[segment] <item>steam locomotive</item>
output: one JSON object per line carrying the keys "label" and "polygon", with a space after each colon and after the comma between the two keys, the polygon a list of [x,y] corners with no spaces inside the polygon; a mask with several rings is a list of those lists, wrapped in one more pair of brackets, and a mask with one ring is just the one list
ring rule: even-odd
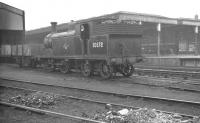
{"label": "steam locomotive", "polygon": [[132,75],[134,71],[134,64],[142,61],[141,50],[141,37],[142,39],[141,25],[133,22],[125,21],[121,21],[116,19],[104,18],[97,18],[91,19],[70,22],[68,25],[68,30],[61,32],[57,32],[56,27],[56,22],[52,22],[52,32],[44,38],[44,43],[39,45],[29,45],[31,52],[31,57],[29,57],[30,65],[33,67],[42,66],[47,69],[52,70],[57,69],[64,73],[68,73],[73,69],[77,69],[81,70],[82,74],[87,77],[95,73],[100,73],[101,77],[107,79],[113,76],[114,73],[120,73],[127,77]]}

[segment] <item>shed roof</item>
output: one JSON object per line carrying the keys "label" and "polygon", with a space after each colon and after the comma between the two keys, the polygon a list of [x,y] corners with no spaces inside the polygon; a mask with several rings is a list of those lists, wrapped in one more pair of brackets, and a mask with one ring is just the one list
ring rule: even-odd
{"label": "shed roof", "polygon": [[11,44],[23,43],[25,35],[24,33],[25,29],[24,21],[24,11],[20,9],[13,7],[4,3],[0,2],[0,44],[8,44],[13,43]]}
{"label": "shed roof", "polygon": [[[102,16],[94,17],[86,19],[78,20],[79,21],[74,21],[74,23],[82,23],[90,21],[92,21],[104,19],[117,19],[122,21],[125,20],[132,20],[145,22],[154,23],[172,24],[173,25],[185,25],[196,26],[200,26],[200,20],[191,19],[181,18],[171,18],[163,16],[157,15],[148,14],[140,13],[128,12],[122,11],[120,11],[115,13],[103,15]],[[49,26],[47,27],[41,28],[33,30],[27,31],[27,33],[25,34],[29,35],[33,34],[46,32],[51,30],[51,26]],[[58,30],[66,29],[69,23],[62,23],[64,24],[59,24],[57,28],[58,28]]]}
{"label": "shed roof", "polygon": [[0,2],[0,9],[4,9],[13,13],[23,16],[24,11],[20,9],[13,7],[4,3]]}
{"label": "shed roof", "polygon": [[[156,23],[173,24],[182,24],[196,26],[200,26],[200,20],[196,20],[191,18],[190,19],[182,18],[171,18],[159,15],[147,14],[142,13],[128,12],[124,11],[120,11],[115,13],[103,15],[102,16],[94,17],[87,19],[86,19],[75,21],[79,23],[88,21],[92,21],[100,19],[112,19],[129,20],[135,20],[147,22]],[[182,23],[179,22],[182,21]]]}

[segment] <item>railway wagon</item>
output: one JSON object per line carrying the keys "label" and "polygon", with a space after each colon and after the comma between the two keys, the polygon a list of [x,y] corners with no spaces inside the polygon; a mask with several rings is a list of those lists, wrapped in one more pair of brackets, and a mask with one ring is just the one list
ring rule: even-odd
{"label": "railway wagon", "polygon": [[87,77],[95,73],[99,73],[103,78],[110,78],[113,74],[118,72],[122,74],[127,77],[132,75],[134,71],[134,64],[142,60],[141,51],[141,42],[142,34],[140,25],[136,23],[125,22],[121,22],[117,20],[103,19],[94,19],[90,20],[86,20],[82,21],[72,22],[68,24],[68,30],[63,32],[56,32],[56,22],[52,23],[52,32],[44,38],[44,44],[36,45],[30,44],[31,52],[31,65],[35,67],[39,65],[52,70],[57,69],[64,73],[68,73],[73,69],[80,69],[83,75]]}

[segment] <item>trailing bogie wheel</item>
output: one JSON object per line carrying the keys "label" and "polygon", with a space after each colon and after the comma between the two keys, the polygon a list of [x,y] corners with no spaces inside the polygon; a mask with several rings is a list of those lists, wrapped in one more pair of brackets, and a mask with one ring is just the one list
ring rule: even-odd
{"label": "trailing bogie wheel", "polygon": [[107,79],[111,78],[113,74],[113,70],[112,66],[107,64],[107,63],[104,62],[100,64],[100,74],[102,78]]}
{"label": "trailing bogie wheel", "polygon": [[65,74],[70,72],[71,68],[70,67],[70,63],[68,62],[63,62],[61,66],[60,67],[60,72]]}
{"label": "trailing bogie wheel", "polygon": [[83,63],[81,66],[81,70],[82,74],[86,77],[89,77],[91,74],[91,65],[88,63]]}
{"label": "trailing bogie wheel", "polygon": [[128,77],[130,77],[133,73],[135,70],[133,66],[134,65],[128,64],[124,65],[122,67],[122,72],[123,76]]}
{"label": "trailing bogie wheel", "polygon": [[54,64],[52,60],[46,60],[43,64],[43,68],[45,71],[52,72],[54,71]]}

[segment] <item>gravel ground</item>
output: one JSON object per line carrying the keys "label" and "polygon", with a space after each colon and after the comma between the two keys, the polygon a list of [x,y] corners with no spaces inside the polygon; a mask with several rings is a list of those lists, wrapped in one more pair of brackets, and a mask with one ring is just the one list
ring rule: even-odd
{"label": "gravel ground", "polygon": [[[46,92],[54,93],[63,95],[72,96],[83,98],[91,99],[93,100],[102,101],[110,103],[117,103],[131,106],[138,107],[146,107],[151,109],[155,109],[172,112],[188,114],[193,115],[200,115],[200,111],[199,113],[200,106],[192,106],[187,104],[181,103],[177,103],[162,101],[135,98],[129,97],[121,97],[114,95],[103,94],[92,92],[76,90],[77,89],[70,89],[59,87],[47,86],[31,85],[27,83],[27,84],[20,85],[20,83],[15,83],[9,82],[9,84],[3,84],[2,82],[2,85],[7,85],[17,87],[28,88],[26,89],[40,90]],[[8,99],[13,96],[26,92],[27,94],[27,91],[18,91],[18,89],[12,90],[14,89],[9,89],[2,87],[0,89],[0,98]],[[75,113],[79,112],[79,109],[81,109],[79,105],[80,104],[79,102],[76,106],[75,104],[75,108],[69,109],[70,110],[74,111]],[[89,105],[89,107],[86,104],[86,108],[80,111],[87,112],[89,112],[93,111],[89,108],[92,108],[96,109],[95,107],[91,107],[91,105]],[[68,105],[64,104],[68,108],[69,108]],[[61,112],[63,108],[61,108],[60,110]],[[101,111],[101,108],[100,110],[97,111]],[[77,105],[78,108],[76,108]]]}
{"label": "gravel ground", "polygon": [[[97,114],[106,114],[109,110],[105,108],[105,105],[103,104],[98,104],[86,101],[84,101],[73,99],[68,98],[60,95],[56,95],[56,100],[54,104],[52,105],[39,107],[39,108],[66,114],[71,115],[82,117],[85,117],[93,119],[96,113]],[[40,115],[35,113],[31,113],[26,111],[18,110],[11,108],[0,106],[1,111],[3,111],[0,114],[1,114],[0,121],[13,122],[31,122],[29,123],[33,122],[36,117],[40,117],[34,122],[46,122],[50,123],[59,122],[64,122],[64,119],[63,121],[61,117],[58,122],[58,118],[53,120],[51,120],[52,117],[45,115]],[[0,93],[0,98],[4,100],[9,100],[9,102],[12,100],[15,98],[12,98],[17,96],[15,95],[26,96],[32,95],[39,92],[35,91],[25,91],[20,89],[16,89],[4,87],[0,87],[1,92]],[[116,111],[123,108],[124,107],[113,107],[112,111],[113,110]],[[34,99],[27,101],[31,103],[36,99],[34,98],[32,98]],[[18,101],[14,102],[12,101],[12,103],[22,104]],[[52,94],[50,94],[46,93],[44,96],[51,95],[52,97]],[[23,100],[26,98],[21,98],[18,100]],[[10,110],[15,110],[10,112],[12,113],[9,113]]]}

